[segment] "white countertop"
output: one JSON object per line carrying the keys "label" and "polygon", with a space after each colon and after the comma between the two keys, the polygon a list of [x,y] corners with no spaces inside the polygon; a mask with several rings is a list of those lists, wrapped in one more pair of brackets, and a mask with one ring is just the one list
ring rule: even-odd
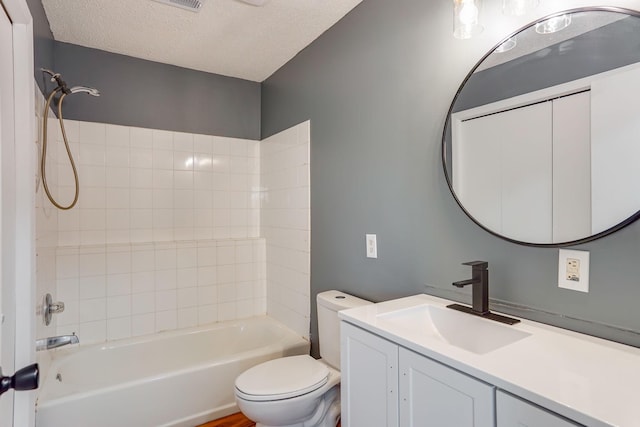
{"label": "white countertop", "polygon": [[506,327],[520,330],[532,334],[514,343],[484,354],[473,353],[447,343],[441,338],[420,331],[418,327],[406,328],[386,321],[377,315],[425,304],[443,307],[453,302],[427,295],[420,295],[345,310],[338,313],[341,319],[395,342],[402,346],[450,366],[580,423],[590,426],[616,426],[625,427],[640,426],[640,349],[522,319],[520,323]]}

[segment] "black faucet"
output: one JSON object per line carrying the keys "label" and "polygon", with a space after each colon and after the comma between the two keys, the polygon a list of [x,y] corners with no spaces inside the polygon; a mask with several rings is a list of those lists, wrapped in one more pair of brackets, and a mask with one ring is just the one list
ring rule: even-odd
{"label": "black faucet", "polygon": [[446,306],[456,310],[512,325],[520,321],[519,320],[489,312],[489,296],[488,287],[489,283],[488,276],[488,262],[484,261],[473,261],[463,263],[463,265],[467,265],[472,267],[472,277],[471,279],[454,282],[451,285],[462,288],[468,285],[472,285],[472,307],[465,306],[458,304],[453,304]]}
{"label": "black faucet", "polygon": [[473,285],[472,290],[472,310],[479,315],[489,313],[488,300],[488,262],[484,261],[473,261],[463,263],[463,265],[467,265],[472,267],[472,279],[455,282],[451,285],[461,288],[468,285]]}

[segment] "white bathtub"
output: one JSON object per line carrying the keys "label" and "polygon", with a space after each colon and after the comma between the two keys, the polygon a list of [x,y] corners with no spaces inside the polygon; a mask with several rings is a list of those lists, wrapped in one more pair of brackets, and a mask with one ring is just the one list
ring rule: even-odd
{"label": "white bathtub", "polygon": [[53,358],[38,395],[36,414],[36,427],[114,427],[177,426],[191,427],[238,411],[234,399],[234,383],[236,376],[250,367],[267,360],[288,355],[309,354],[309,343],[273,319],[262,316],[233,322],[223,322],[204,327],[162,333],[151,336],[54,351]]}

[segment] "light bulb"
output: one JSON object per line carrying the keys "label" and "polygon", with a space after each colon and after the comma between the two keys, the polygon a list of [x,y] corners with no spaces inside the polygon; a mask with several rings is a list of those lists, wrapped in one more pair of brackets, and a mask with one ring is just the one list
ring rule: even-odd
{"label": "light bulb", "polygon": [[459,15],[460,22],[465,25],[471,25],[477,23],[478,15],[478,9],[473,0],[463,0],[461,9]]}

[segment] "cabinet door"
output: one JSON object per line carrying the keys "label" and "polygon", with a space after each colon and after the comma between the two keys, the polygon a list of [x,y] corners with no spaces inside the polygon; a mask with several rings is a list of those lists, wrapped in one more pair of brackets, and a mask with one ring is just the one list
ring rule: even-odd
{"label": "cabinet door", "polygon": [[553,413],[536,406],[506,393],[498,389],[496,395],[497,417],[497,427],[537,427],[541,426],[548,427],[571,427],[580,426],[580,424],[574,423]]}
{"label": "cabinet door", "polygon": [[341,402],[342,406],[341,425],[345,427],[398,427],[398,346],[388,341],[345,322],[341,322]]}
{"label": "cabinet door", "polygon": [[418,426],[423,427],[493,427],[495,418],[494,407],[494,387],[411,351],[401,348],[399,352],[400,364],[400,425],[404,427]]}

